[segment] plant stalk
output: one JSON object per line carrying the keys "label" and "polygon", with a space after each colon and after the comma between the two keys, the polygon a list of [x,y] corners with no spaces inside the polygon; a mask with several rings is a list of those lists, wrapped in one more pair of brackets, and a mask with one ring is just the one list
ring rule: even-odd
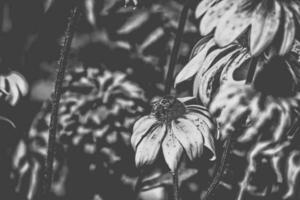
{"label": "plant stalk", "polygon": [[178,173],[178,169],[176,169],[173,173],[172,171],[173,181],[173,199],[175,200],[179,200],[179,188]]}
{"label": "plant stalk", "polygon": [[170,94],[173,83],[173,77],[176,64],[180,46],[183,35],[184,29],[189,11],[190,6],[193,1],[191,0],[186,0],[186,2],[182,10],[180,17],[178,28],[176,34],[175,40],[171,55],[168,69],[166,78],[165,87],[165,93],[166,95]]}
{"label": "plant stalk", "polygon": [[63,48],[62,46],[60,57],[58,64],[59,64],[59,68],[57,74],[55,85],[54,95],[52,101],[52,106],[50,123],[49,132],[48,143],[47,156],[45,164],[44,175],[42,185],[42,199],[50,200],[51,187],[53,178],[53,165],[55,153],[57,125],[58,123],[58,117],[59,103],[61,98],[62,92],[62,86],[64,79],[67,63],[71,45],[75,30],[75,25],[79,17],[80,12],[78,7],[72,8],[72,13],[69,19],[67,27],[65,32],[64,39],[65,37]]}

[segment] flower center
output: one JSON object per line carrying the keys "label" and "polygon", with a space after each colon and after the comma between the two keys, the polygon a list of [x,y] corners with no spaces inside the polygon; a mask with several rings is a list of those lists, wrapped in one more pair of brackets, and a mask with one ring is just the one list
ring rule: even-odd
{"label": "flower center", "polygon": [[170,96],[166,96],[161,99],[157,101],[153,104],[152,112],[159,121],[165,122],[169,122],[182,116],[186,111],[184,104],[178,100],[174,97]]}

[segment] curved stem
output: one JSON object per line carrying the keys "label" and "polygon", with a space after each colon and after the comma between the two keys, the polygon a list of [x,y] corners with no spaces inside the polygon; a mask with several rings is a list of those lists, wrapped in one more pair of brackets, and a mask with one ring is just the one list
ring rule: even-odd
{"label": "curved stem", "polygon": [[204,196],[203,200],[208,200],[215,190],[219,183],[222,177],[223,173],[225,169],[225,165],[229,155],[230,151],[231,144],[232,140],[232,134],[229,134],[228,138],[227,138],[224,151],[221,158],[220,165],[218,168],[216,173],[208,189],[207,190],[206,194]]}
{"label": "curved stem", "polygon": [[190,4],[194,1],[190,0],[186,0],[186,2],[182,10],[178,27],[176,34],[175,40],[171,55],[168,69],[166,78],[165,87],[165,94],[170,94],[171,89],[173,84],[173,77],[174,71],[176,64],[177,59],[180,46],[183,34],[186,21],[188,14],[188,10],[189,12]]}
{"label": "curved stem", "polygon": [[62,46],[59,62],[59,69],[57,73],[57,78],[55,83],[55,87],[54,96],[52,100],[52,105],[50,125],[49,132],[48,144],[47,155],[45,166],[45,170],[44,175],[42,187],[42,199],[50,199],[49,195],[50,195],[51,188],[53,175],[53,164],[55,153],[55,144],[57,128],[59,103],[61,98],[62,90],[62,86],[67,63],[68,56],[70,51],[71,43],[74,35],[75,29],[75,25],[79,16],[79,8],[75,7],[72,11],[72,13],[68,23],[67,28],[64,35],[65,39],[63,47]]}
{"label": "curved stem", "polygon": [[178,171],[176,168],[175,172],[172,172],[173,180],[173,200],[179,200],[179,188],[178,175]]}

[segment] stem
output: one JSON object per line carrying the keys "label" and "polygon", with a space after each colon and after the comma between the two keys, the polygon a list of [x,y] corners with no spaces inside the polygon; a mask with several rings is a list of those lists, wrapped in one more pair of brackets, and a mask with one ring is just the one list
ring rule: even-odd
{"label": "stem", "polygon": [[50,199],[49,194],[50,196],[53,174],[53,164],[55,153],[55,145],[57,128],[59,103],[61,98],[62,90],[62,86],[67,63],[67,61],[70,50],[71,45],[75,30],[75,25],[79,16],[79,7],[73,8],[71,16],[68,23],[67,28],[64,35],[65,39],[63,47],[62,46],[59,62],[59,68],[57,74],[57,78],[55,83],[55,87],[54,96],[52,100],[52,105],[50,125],[49,132],[48,145],[44,176],[42,187],[42,199]]}
{"label": "stem", "polygon": [[173,181],[173,199],[175,200],[179,200],[179,190],[178,175],[178,170],[176,169],[173,173],[172,171]]}
{"label": "stem", "polygon": [[165,85],[165,94],[170,94],[171,89],[173,84],[173,77],[174,71],[176,64],[177,59],[180,46],[183,34],[186,21],[191,2],[194,2],[191,0],[186,0],[186,2],[182,10],[178,27],[176,34],[175,40],[171,55],[168,69],[167,74]]}
{"label": "stem", "polygon": [[259,58],[256,57],[252,58],[249,69],[247,74],[246,83],[246,84],[250,84],[253,80],[255,73],[258,60],[258,59]]}
{"label": "stem", "polygon": [[221,158],[220,165],[218,168],[216,173],[208,189],[207,190],[206,194],[204,196],[203,200],[208,200],[215,190],[219,183],[221,179],[225,168],[225,164],[228,158],[230,151],[230,149],[232,141],[232,134],[229,134],[228,138],[226,141],[225,148]]}

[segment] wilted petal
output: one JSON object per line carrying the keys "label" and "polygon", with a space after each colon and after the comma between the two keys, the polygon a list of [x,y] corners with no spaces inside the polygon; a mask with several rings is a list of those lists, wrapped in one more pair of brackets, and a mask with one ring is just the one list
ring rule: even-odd
{"label": "wilted petal", "polygon": [[131,137],[131,141],[132,147],[133,147],[135,151],[137,147],[141,140],[145,135],[151,131],[153,131],[154,128],[158,126],[157,124],[157,120],[153,115],[149,115],[141,118],[135,123],[133,129],[133,133]]}
{"label": "wilted petal", "polygon": [[157,156],[161,146],[162,141],[165,135],[166,129],[166,125],[161,125],[163,126],[158,126],[151,134],[147,134],[142,140],[138,146],[135,157],[136,166],[138,167],[151,164],[154,162]]}
{"label": "wilted petal", "polygon": [[188,63],[181,71],[177,76],[175,80],[175,86],[184,81],[189,79],[195,75],[202,65],[204,60],[205,60],[208,50],[215,44],[213,40],[210,40],[198,53],[198,54],[191,59]]}
{"label": "wilted petal", "polygon": [[[260,4],[255,11],[252,18],[251,29],[250,44],[250,48],[251,54],[255,56],[258,55],[269,46],[274,39],[280,24],[281,11],[281,7],[277,1],[265,1]],[[264,6],[264,3],[270,4],[268,3],[274,4],[267,7],[271,10],[267,11]]]}
{"label": "wilted petal", "polygon": [[213,155],[210,160],[215,160],[216,158],[214,140],[212,131],[216,131],[212,129],[213,126],[210,119],[207,119],[207,117],[203,115],[196,113],[189,113],[185,115],[185,116],[195,124],[203,136],[204,142],[204,146],[210,150]]}
{"label": "wilted petal", "polygon": [[279,55],[284,55],[289,51],[291,50],[295,37],[296,29],[293,14],[291,10],[283,3],[282,5],[285,13],[284,16],[285,16],[284,25],[284,29],[283,40],[279,51]]}
{"label": "wilted petal", "polygon": [[169,130],[162,144],[162,149],[165,161],[172,172],[173,172],[177,169],[183,150],[183,149],[181,145],[178,141],[174,134],[173,135],[172,130]]}
{"label": "wilted petal", "polygon": [[190,160],[193,160],[201,156],[203,151],[203,145],[204,143],[202,134],[200,132],[196,126],[191,121],[187,119],[180,118],[172,122],[172,129],[173,133],[181,144],[185,150]]}

